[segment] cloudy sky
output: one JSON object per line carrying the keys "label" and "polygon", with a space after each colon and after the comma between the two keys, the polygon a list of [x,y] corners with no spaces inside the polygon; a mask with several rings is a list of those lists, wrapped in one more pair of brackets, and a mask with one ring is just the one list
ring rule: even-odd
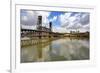
{"label": "cloudy sky", "polygon": [[48,25],[51,20],[52,24],[52,30],[55,32],[63,32],[61,33],[70,32],[72,30],[79,30],[81,32],[89,31],[90,27],[89,28],[90,23],[89,19],[90,20],[89,16],[90,18],[90,14],[87,12],[63,12],[49,11],[39,11],[29,10],[21,9],[20,14],[20,16],[21,20],[20,18],[21,27],[27,29],[36,29],[37,19],[37,18],[40,14],[42,17],[42,26],[46,26],[45,27],[49,28],[49,25]]}

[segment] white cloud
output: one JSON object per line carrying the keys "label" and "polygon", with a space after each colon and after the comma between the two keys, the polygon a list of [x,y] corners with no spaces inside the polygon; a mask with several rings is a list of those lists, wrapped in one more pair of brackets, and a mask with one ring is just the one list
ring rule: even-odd
{"label": "white cloud", "polygon": [[[89,28],[89,13],[77,13],[73,15],[71,14],[74,12],[69,12],[71,13],[66,13],[59,16],[61,22],[61,26],[64,27],[66,27],[66,29],[81,29],[88,30]],[[84,25],[85,25],[85,26],[84,27]]]}
{"label": "white cloud", "polygon": [[43,16],[48,17],[50,14],[50,12],[44,11],[36,11],[37,14]]}
{"label": "white cloud", "polygon": [[71,14],[72,13],[64,13],[66,14],[61,14],[59,17],[61,22],[61,26],[69,25],[69,18]]}
{"label": "white cloud", "polygon": [[90,25],[88,23],[87,25],[83,25],[83,29],[86,29],[88,32],[90,29]]}
{"label": "white cloud", "polygon": [[89,13],[85,14],[83,14],[81,18],[80,23],[83,25],[85,25],[89,23]]}
{"label": "white cloud", "polygon": [[48,21],[52,21],[52,22],[56,20],[57,20],[57,16],[54,16],[53,18]]}
{"label": "white cloud", "polygon": [[22,16],[21,20],[23,21],[27,21],[28,20],[27,16]]}
{"label": "white cloud", "polygon": [[[22,25],[26,25],[26,26],[24,26],[26,28],[27,27],[29,30],[31,27],[33,27],[37,25],[37,19],[38,19],[38,17],[40,15],[42,16],[42,26],[50,27],[48,25],[49,24],[48,16],[50,15],[50,12],[46,12],[46,11],[32,11],[32,10],[27,10],[25,11],[26,15],[23,16],[21,16],[21,23]],[[30,27],[30,26],[32,26]],[[29,27],[30,27],[30,28]]]}
{"label": "white cloud", "polygon": [[29,10],[27,10],[27,15],[32,16],[36,15],[35,14],[35,11]]}
{"label": "white cloud", "polygon": [[26,14],[22,16],[21,17],[21,23],[22,25],[33,26],[37,24],[37,15],[35,11],[26,10],[25,12]]}

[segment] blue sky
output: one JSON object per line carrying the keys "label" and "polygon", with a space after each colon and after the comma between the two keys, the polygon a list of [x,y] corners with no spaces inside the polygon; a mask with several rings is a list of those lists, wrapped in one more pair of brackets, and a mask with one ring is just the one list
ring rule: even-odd
{"label": "blue sky", "polygon": [[64,14],[64,12],[54,12],[52,11],[49,16],[48,18],[49,20],[55,18],[53,17],[57,17],[55,21],[52,21],[52,22],[56,28],[58,25],[60,28],[61,23],[59,19],[59,16],[62,14]]}
{"label": "blue sky", "polygon": [[43,20],[42,19],[43,25],[43,26],[48,27],[49,22],[52,22],[53,26],[52,25],[53,29],[51,29],[55,32],[69,32],[71,30],[79,30],[83,32],[84,31],[89,31],[89,26],[90,20],[89,22],[90,18],[89,19],[90,15],[88,12],[65,12],[51,11],[41,11],[27,10],[21,9],[20,14],[21,20],[21,24],[23,28],[32,29],[34,28],[35,30],[37,22],[37,18],[40,14],[41,15]]}

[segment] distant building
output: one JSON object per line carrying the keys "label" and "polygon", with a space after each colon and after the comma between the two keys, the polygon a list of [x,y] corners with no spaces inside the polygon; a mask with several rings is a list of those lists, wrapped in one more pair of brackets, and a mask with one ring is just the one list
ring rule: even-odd
{"label": "distant building", "polygon": [[70,31],[71,34],[80,33],[79,29],[78,31]]}
{"label": "distant building", "polygon": [[70,31],[71,34],[77,33],[74,31]]}

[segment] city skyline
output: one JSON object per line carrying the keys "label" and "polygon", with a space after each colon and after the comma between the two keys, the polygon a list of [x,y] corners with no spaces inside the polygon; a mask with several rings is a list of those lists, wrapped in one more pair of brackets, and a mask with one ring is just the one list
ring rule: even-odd
{"label": "city skyline", "polygon": [[21,27],[27,29],[34,29],[32,30],[36,29],[37,20],[38,16],[40,16],[41,14],[42,18],[42,26],[46,26],[45,27],[49,28],[49,22],[52,22],[52,30],[53,32],[57,32],[64,33],[69,32],[75,30],[79,30],[77,31],[84,32],[89,31],[90,27],[89,28],[90,20],[90,14],[87,12],[65,12],[51,11],[39,11],[29,10],[21,9],[20,13],[21,21]]}

